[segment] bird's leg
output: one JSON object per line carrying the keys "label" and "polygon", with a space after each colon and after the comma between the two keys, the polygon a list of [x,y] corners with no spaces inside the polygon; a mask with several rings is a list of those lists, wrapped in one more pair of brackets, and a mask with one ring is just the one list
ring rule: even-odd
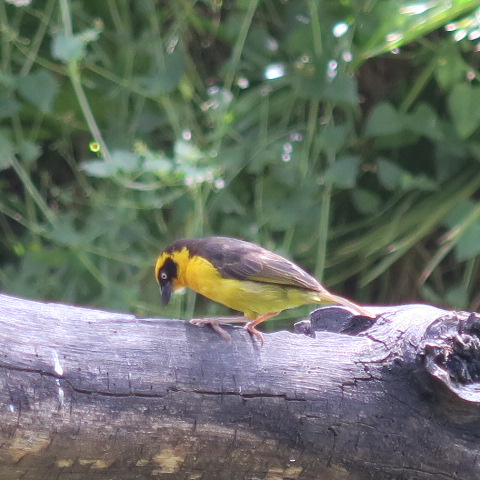
{"label": "bird's leg", "polygon": [[261,323],[277,315],[280,312],[273,312],[275,313],[270,313],[264,314],[257,318],[256,320],[250,321],[246,324],[244,328],[248,330],[250,334],[258,338],[262,346],[263,346],[264,342],[264,338],[262,333],[258,331],[255,327]]}
{"label": "bird's leg", "polygon": [[242,316],[236,317],[215,317],[205,318],[191,319],[190,324],[197,326],[206,325],[210,325],[212,329],[218,333],[222,338],[226,340],[230,340],[231,336],[220,326],[221,324],[240,323],[248,323],[250,320]]}
{"label": "bird's leg", "polygon": [[243,316],[233,317],[217,317],[193,319],[189,320],[191,324],[196,326],[209,325],[224,339],[228,340],[232,337],[219,325],[225,324],[238,323],[245,323],[245,329],[260,341],[260,342],[263,347],[264,341],[263,334],[255,328],[259,324],[277,315],[278,312],[264,314],[253,321]]}

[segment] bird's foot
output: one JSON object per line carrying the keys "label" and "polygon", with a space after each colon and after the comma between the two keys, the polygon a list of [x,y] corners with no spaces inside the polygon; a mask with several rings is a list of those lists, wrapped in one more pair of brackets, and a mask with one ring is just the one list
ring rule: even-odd
{"label": "bird's foot", "polygon": [[227,340],[231,340],[231,336],[219,325],[225,324],[238,323],[245,323],[244,327],[252,336],[257,338],[263,347],[264,341],[264,337],[262,333],[255,328],[259,324],[275,316],[278,313],[268,313],[263,315],[262,315],[253,321],[245,317],[219,317],[195,319],[190,320],[190,323],[197,326],[209,325],[223,338]]}
{"label": "bird's foot", "polygon": [[249,331],[250,335],[251,334],[259,340],[261,344],[262,347],[264,343],[264,337],[262,333],[258,331],[255,327],[259,324],[271,318],[272,318],[278,314],[278,312],[273,312],[271,313],[267,313],[260,316],[255,320],[251,321],[250,321],[246,324],[244,328]]}
{"label": "bird's foot", "polygon": [[230,340],[231,336],[221,327],[222,324],[241,323],[247,323],[250,321],[244,317],[215,317],[211,318],[207,318],[191,319],[189,323],[196,326],[210,325],[212,329],[218,333],[222,338],[226,340]]}
{"label": "bird's foot", "polygon": [[260,342],[261,346],[265,345],[264,344],[264,337],[262,333],[256,329],[254,323],[256,323],[252,321],[252,322],[247,323],[244,327],[251,335],[257,338]]}

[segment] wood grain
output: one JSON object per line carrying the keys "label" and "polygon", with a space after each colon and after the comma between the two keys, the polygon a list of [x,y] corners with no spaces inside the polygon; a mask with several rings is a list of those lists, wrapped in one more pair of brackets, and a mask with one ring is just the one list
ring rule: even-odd
{"label": "wood grain", "polygon": [[356,335],[316,331],[316,339],[283,331],[265,335],[265,347],[259,347],[242,329],[226,327],[233,339],[226,342],[208,327],[199,328],[179,320],[139,319],[131,315],[33,301],[0,294],[0,479],[140,479],[145,478],[214,479],[469,479],[478,478],[479,418],[478,403],[466,401],[429,373],[424,364],[425,333],[431,324],[448,313],[432,306],[376,307],[382,315],[373,326]]}

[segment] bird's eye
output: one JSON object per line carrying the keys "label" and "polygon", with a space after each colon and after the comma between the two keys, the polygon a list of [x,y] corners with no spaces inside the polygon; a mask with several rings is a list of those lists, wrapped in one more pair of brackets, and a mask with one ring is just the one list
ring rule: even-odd
{"label": "bird's eye", "polygon": [[167,273],[163,272],[162,272],[160,276],[161,279],[163,280],[167,280],[168,277]]}

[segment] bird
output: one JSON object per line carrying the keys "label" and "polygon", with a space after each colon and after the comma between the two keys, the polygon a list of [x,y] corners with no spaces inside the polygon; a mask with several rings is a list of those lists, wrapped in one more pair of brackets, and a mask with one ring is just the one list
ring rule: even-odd
{"label": "bird", "polygon": [[195,325],[210,324],[222,337],[229,338],[228,334],[221,328],[219,324],[232,323],[245,323],[245,328],[263,344],[264,340],[262,333],[256,329],[259,324],[275,316],[283,310],[309,304],[332,303],[346,306],[358,314],[373,318],[373,314],[366,309],[344,298],[329,292],[314,278],[293,262],[256,244],[235,238],[216,236],[201,238],[187,238],[178,240],[163,249],[157,258],[154,271],[156,279],[159,284],[163,305],[167,306],[173,292],[183,287],[187,287],[209,299],[243,313],[243,317],[192,319],[191,323]]}

